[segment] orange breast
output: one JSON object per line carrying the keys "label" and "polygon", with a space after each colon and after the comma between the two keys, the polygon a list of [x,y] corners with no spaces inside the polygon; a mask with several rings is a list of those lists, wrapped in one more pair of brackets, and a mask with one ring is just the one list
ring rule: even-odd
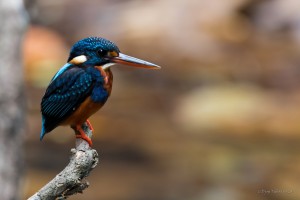
{"label": "orange breast", "polygon": [[96,67],[105,78],[106,76],[106,81],[104,85],[104,87],[110,96],[111,93],[113,80],[113,75],[110,69],[111,68],[108,68],[104,70],[100,67],[96,66],[98,67]]}
{"label": "orange breast", "polygon": [[75,126],[76,125],[80,125],[84,123],[87,119],[101,108],[104,104],[100,103],[97,103],[93,102],[91,98],[89,96],[75,111],[71,116],[64,121],[61,125],[71,125]]}

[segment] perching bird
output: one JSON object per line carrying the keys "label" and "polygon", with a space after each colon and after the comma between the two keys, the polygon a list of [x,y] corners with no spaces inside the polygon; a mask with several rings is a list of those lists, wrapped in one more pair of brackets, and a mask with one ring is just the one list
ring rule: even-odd
{"label": "perching bird", "polygon": [[54,75],[42,99],[41,105],[42,121],[42,129],[40,135],[40,140],[42,140],[45,134],[51,131],[61,125],[69,125],[77,132],[76,137],[86,140],[91,147],[92,141],[84,132],[81,127],[86,121],[92,131],[93,128],[87,119],[100,109],[105,103],[110,95],[112,87],[113,77],[110,67],[117,63],[123,64],[131,66],[152,69],[160,69],[160,67],[152,63],[122,54],[117,46],[112,42],[103,38],[97,37],[90,37],[81,40],[74,44],[71,50],[67,63]]}

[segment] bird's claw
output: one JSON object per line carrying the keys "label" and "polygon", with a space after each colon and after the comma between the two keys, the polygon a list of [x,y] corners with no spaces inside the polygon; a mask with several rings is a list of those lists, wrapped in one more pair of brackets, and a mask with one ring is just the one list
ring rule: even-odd
{"label": "bird's claw", "polygon": [[81,127],[82,126],[77,125],[74,129],[76,131],[76,135],[75,133],[76,138],[80,138],[84,140],[88,143],[91,148],[92,146],[92,142],[91,138],[89,138]]}
{"label": "bird's claw", "polygon": [[89,120],[86,120],[87,125],[92,132],[94,131],[94,127],[93,129],[92,125]]}

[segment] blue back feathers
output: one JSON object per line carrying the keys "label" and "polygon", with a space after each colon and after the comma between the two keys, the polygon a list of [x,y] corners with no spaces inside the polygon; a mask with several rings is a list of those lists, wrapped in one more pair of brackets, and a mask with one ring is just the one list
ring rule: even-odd
{"label": "blue back feathers", "polygon": [[84,70],[84,69],[76,67],[70,67],[64,72],[60,75],[53,79],[53,80],[48,87],[46,92],[42,100],[41,105],[41,110],[43,119],[42,124],[41,139],[43,138],[44,134],[52,130],[73,113],[89,95],[93,101],[97,103],[105,103],[108,97],[108,92],[104,89],[103,85],[104,81],[99,71],[95,67],[90,67]]}

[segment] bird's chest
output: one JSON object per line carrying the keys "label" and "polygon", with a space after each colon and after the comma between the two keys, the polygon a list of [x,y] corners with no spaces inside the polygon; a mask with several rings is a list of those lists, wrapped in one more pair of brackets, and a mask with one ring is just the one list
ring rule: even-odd
{"label": "bird's chest", "polygon": [[103,86],[104,88],[109,94],[110,95],[112,88],[113,79],[113,75],[110,69],[111,68],[108,68],[104,70],[103,70],[101,66],[96,66],[96,69],[99,70],[100,73],[103,78]]}
{"label": "bird's chest", "polygon": [[97,80],[92,91],[91,98],[94,102],[99,103],[105,103],[105,102],[110,95],[111,93],[113,80],[113,76],[112,73],[109,68],[105,70],[101,69],[103,68],[99,66],[96,66],[97,72],[99,76],[96,80]]}

